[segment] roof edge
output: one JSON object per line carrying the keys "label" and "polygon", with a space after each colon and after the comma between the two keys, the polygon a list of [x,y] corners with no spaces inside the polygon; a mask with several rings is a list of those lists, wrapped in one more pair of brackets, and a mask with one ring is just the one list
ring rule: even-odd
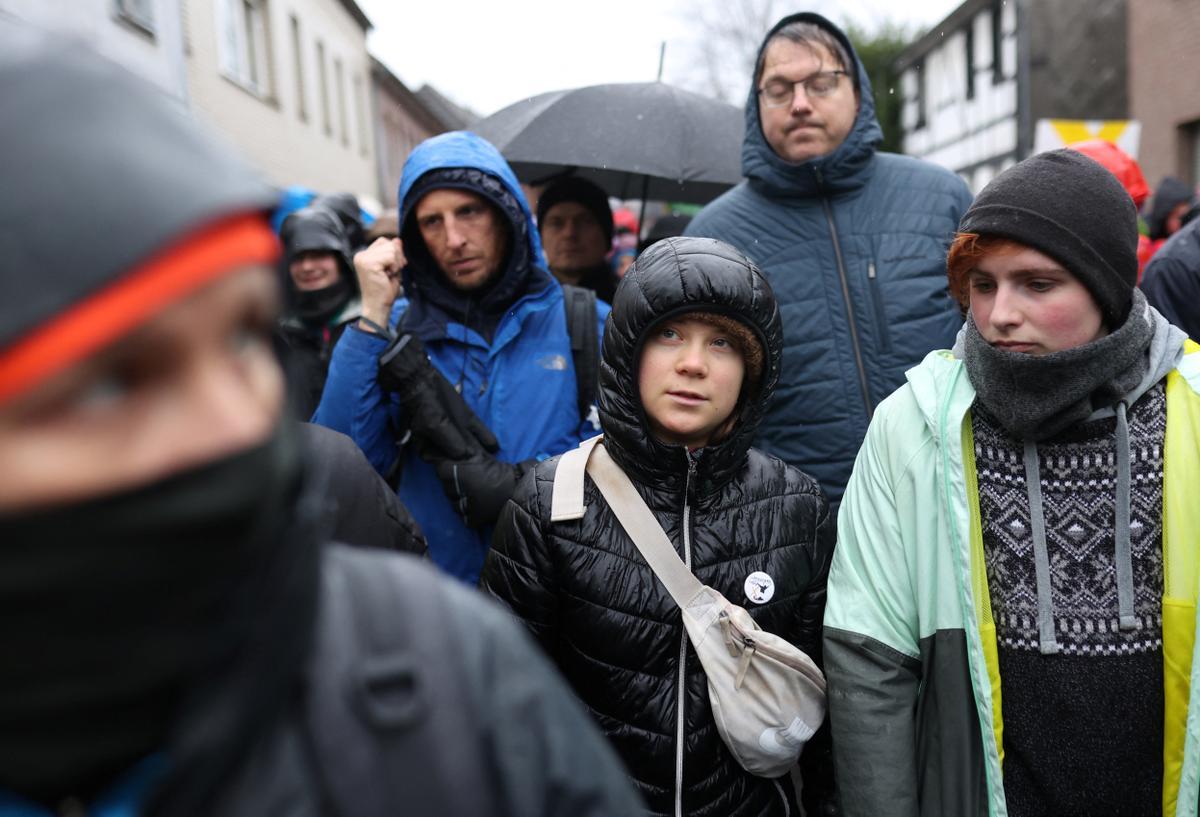
{"label": "roof edge", "polygon": [[894,71],[901,73],[920,60],[945,40],[945,35],[953,33],[961,28],[978,13],[993,6],[994,0],[966,0],[964,2],[907,48],[893,61]]}

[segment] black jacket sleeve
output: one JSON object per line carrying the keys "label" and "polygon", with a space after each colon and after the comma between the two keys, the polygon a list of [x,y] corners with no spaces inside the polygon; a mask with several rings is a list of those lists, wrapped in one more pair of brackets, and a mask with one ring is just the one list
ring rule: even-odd
{"label": "black jacket sleeve", "polygon": [[544,525],[549,525],[549,512],[538,496],[540,474],[548,495],[552,485],[553,471],[543,463],[535,468],[529,468],[520,481],[512,498],[505,507],[494,530],[492,546],[483,570],[481,584],[484,591],[505,604],[525,625],[551,657],[555,654],[559,596]]}
{"label": "black jacket sleeve", "polygon": [[379,548],[424,555],[426,551],[425,539],[409,511],[371,465],[357,445],[346,435],[315,424],[300,423],[301,435],[307,456],[309,472],[325,486],[325,501],[319,519],[331,540],[354,546]]}

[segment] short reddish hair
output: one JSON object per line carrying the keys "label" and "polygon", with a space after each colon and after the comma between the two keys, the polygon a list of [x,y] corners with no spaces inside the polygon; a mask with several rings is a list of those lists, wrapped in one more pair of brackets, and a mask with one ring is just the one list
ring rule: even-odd
{"label": "short reddish hair", "polygon": [[1025,248],[1018,242],[1004,237],[966,232],[961,232],[956,234],[947,254],[947,272],[950,292],[965,309],[969,306],[969,284],[968,275],[981,259],[994,252],[1010,252]]}

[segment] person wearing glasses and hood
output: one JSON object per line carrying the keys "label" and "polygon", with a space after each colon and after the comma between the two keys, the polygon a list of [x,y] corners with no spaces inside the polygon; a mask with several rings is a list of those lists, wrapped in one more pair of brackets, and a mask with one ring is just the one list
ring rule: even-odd
{"label": "person wearing glasses and hood", "polygon": [[953,350],[932,352],[879,407],[858,457],[838,518],[838,544],[829,578],[824,641],[837,780],[845,815],[1195,815],[1200,771],[1200,662],[1193,663],[1200,542],[1200,348],[1149,306],[1137,288],[1137,210],[1113,174],[1079,152],[1064,149],[1032,156],[993,179],[965,215],[947,261],[950,284],[970,313]]}
{"label": "person wearing glasses and hood", "polygon": [[317,509],[324,497],[285,405],[283,379],[272,341],[280,305],[277,240],[266,220],[278,193],[216,143],[164,93],[78,43],[0,22],[0,152],[6,163],[0,194],[0,288],[0,713],[0,814],[11,817],[90,814],[154,817],[537,815],[627,817],[641,808],[611,750],[524,633],[497,609],[413,558],[326,544]]}
{"label": "person wearing glasses and hood", "polygon": [[876,404],[903,382],[905,371],[932,349],[952,343],[962,315],[945,290],[945,251],[972,196],[963,181],[949,170],[914,158],[876,151],[882,137],[868,76],[845,33],[819,14],[801,13],[784,17],[767,33],[759,52],[746,105],[742,165],[745,181],[705,207],[688,225],[686,235],[707,236],[727,242],[756,262],[771,283],[779,302],[785,340],[781,386],[764,419],[755,445],[816,477],[836,508]]}
{"label": "person wearing glasses and hood", "polygon": [[[814,479],[750,446],[780,373],[781,329],[775,298],[760,271],[732,247],[711,239],[671,238],[657,243],[640,256],[618,287],[602,350],[599,411],[606,451],[627,475],[696,577],[748,611],[761,627],[795,644],[820,665],[820,629],[826,576],[833,546],[833,524],[826,501]],[[740,767],[718,733],[703,669],[684,629],[681,612],[589,477],[584,484],[584,517],[568,523],[550,522],[557,458],[539,464],[525,476],[501,519],[482,579],[486,590],[507,604],[539,640],[620,754],[652,814],[700,817],[778,817],[799,813],[790,781],[756,777]],[[827,730],[821,729],[801,755],[807,813],[818,814],[831,788]]]}

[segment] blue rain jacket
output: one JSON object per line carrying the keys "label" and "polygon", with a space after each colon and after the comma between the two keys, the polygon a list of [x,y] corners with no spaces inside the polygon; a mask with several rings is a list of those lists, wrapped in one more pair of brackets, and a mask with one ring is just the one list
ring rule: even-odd
{"label": "blue rain jacket", "polygon": [[781,379],[754,445],[815,476],[835,506],[840,500],[875,406],[904,382],[904,372],[935,348],[950,348],[963,318],[947,291],[945,251],[972,197],[964,182],[946,169],[909,157],[875,152],[882,138],[869,79],[846,35],[819,15],[804,13],[784,18],[772,31],[795,20],[817,23],[841,39],[859,74],[860,106],[853,129],[834,152],[797,165],[776,156],[760,129],[757,89],[752,85],[746,107],[742,165],[746,180],[707,206],[690,224],[686,234],[717,238],[733,245],[763,269],[779,302],[785,334]]}
{"label": "blue rain jacket", "polygon": [[[419,304],[401,299],[393,308],[392,324],[419,337],[433,364],[452,383],[462,383],[461,395],[500,441],[499,460],[512,463],[553,456],[576,446],[580,440],[599,432],[591,422],[581,423],[562,289],[547,271],[535,222],[518,182],[505,160],[491,144],[469,132],[454,132],[431,138],[416,148],[404,165],[398,198],[402,226],[415,202],[405,202],[408,191],[430,170],[473,167],[495,178],[518,201],[525,226],[531,281],[497,323],[490,342],[429,301]],[[348,329],[335,347],[322,399],[312,420],[351,436],[380,473],[386,473],[398,454],[394,429],[403,427],[398,398],[382,391],[377,382],[378,359],[389,344],[385,338],[353,328]],[[490,545],[491,529],[468,529],[447,498],[433,468],[408,445],[399,453],[403,458],[399,496],[419,524],[427,540],[431,558],[448,573],[474,585]],[[414,292],[411,276],[443,274],[434,265],[417,263],[407,247],[406,292]],[[597,332],[601,333],[610,307],[597,301]],[[503,275],[517,275],[511,263]],[[512,235],[521,235],[520,225],[514,224]]]}

